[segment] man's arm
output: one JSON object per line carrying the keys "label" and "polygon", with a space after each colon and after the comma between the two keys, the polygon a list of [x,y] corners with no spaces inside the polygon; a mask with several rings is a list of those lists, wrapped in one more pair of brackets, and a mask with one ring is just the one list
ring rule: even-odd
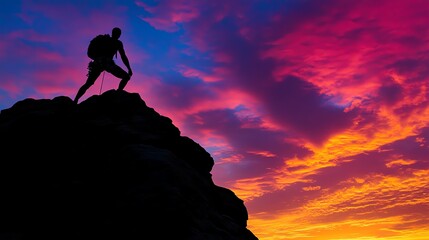
{"label": "man's arm", "polygon": [[118,50],[120,54],[122,60],[125,65],[128,69],[128,73],[131,77],[132,75],[133,74],[130,66],[129,61],[125,53],[125,50],[124,50],[122,42],[120,42],[120,46]]}

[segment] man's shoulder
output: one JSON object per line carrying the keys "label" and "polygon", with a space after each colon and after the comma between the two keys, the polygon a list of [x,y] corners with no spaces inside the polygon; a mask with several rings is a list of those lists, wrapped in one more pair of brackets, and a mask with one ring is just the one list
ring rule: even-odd
{"label": "man's shoulder", "polygon": [[123,44],[122,41],[118,40],[119,39],[115,39],[114,42],[115,47],[119,49],[122,48],[123,48]]}

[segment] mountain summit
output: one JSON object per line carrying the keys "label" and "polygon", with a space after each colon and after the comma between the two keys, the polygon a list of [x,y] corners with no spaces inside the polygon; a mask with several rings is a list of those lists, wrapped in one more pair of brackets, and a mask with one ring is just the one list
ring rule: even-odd
{"label": "mountain summit", "polygon": [[246,227],[248,215],[243,202],[231,190],[215,185],[210,172],[215,162],[208,152],[192,139],[181,135],[179,129],[173,125],[171,120],[147,106],[137,93],[111,90],[99,95],[93,96],[77,105],[68,97],[62,96],[51,99],[25,99],[0,112],[0,136],[1,140],[0,167],[0,189],[1,193],[0,216],[0,239],[22,240],[33,239],[79,240],[112,239],[125,240],[140,239],[215,240],[255,240],[259,239]]}

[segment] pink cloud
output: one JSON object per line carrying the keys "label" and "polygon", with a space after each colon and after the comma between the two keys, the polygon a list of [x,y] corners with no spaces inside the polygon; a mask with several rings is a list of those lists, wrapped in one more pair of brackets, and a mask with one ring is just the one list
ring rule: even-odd
{"label": "pink cloud", "polygon": [[183,74],[184,77],[191,78],[195,77],[200,79],[207,83],[221,81],[221,80],[217,75],[213,74],[208,74],[197,69],[187,66],[183,65],[179,65],[179,72]]}
{"label": "pink cloud", "polygon": [[14,97],[18,96],[21,91],[22,87],[15,75],[11,73],[7,73],[2,76],[2,81],[0,81],[0,88],[7,92],[10,96]]}
{"label": "pink cloud", "polygon": [[280,18],[276,20],[271,31],[276,31],[279,26],[289,23],[300,26],[289,32],[285,32],[272,42],[272,47],[264,52],[264,56],[278,60],[280,64],[276,68],[276,78],[279,79],[291,73],[305,79],[322,88],[325,93],[337,96],[338,103],[347,103],[357,96],[365,96],[376,93],[379,86],[384,84],[384,79],[392,73],[391,64],[404,59],[425,59],[424,52],[428,46],[424,43],[429,36],[428,30],[426,26],[427,16],[422,9],[429,7],[427,1],[416,1],[412,4],[398,1],[380,1],[372,8],[365,0],[358,3],[352,3],[334,4],[335,8],[326,8],[326,4],[320,6],[325,12],[312,18],[298,18],[298,23],[289,17]]}
{"label": "pink cloud", "polygon": [[[202,52],[209,52],[223,71],[216,79],[228,79],[226,86],[244,89],[258,98],[262,105],[270,109],[272,120],[312,141],[321,143],[332,135],[351,127],[354,115],[350,110],[358,108],[373,112],[378,106],[378,101],[382,100],[386,104],[392,104],[396,101],[403,100],[402,96],[413,96],[416,86],[405,81],[392,84],[388,79],[399,80],[396,72],[400,69],[402,73],[409,71],[406,75],[399,76],[408,79],[426,79],[428,74],[424,67],[428,58],[423,54],[428,47],[423,38],[428,38],[427,17],[420,6],[428,6],[426,1],[417,1],[413,4],[387,1],[380,1],[375,7],[368,7],[368,2],[348,3],[334,1],[335,5],[322,3],[310,6],[306,3],[298,4],[301,9],[271,18],[265,26],[257,24],[255,19],[246,18],[245,7],[236,8],[237,17],[229,16],[229,20],[235,24],[224,25],[215,19],[214,14],[205,14],[190,22],[186,26],[189,42]],[[285,79],[292,75],[297,77],[314,89],[311,97],[306,99],[294,99],[288,96],[290,87]],[[403,59],[415,60],[418,68],[402,64]],[[420,88],[419,96],[426,94],[424,88]],[[297,109],[309,109],[307,115]],[[320,119],[317,123],[308,123],[313,119]],[[222,12],[220,7],[211,12]],[[308,126],[319,126],[316,130]],[[302,89],[307,96],[309,91]],[[295,105],[296,109],[288,108]],[[248,24],[256,25],[250,28]]]}
{"label": "pink cloud", "polygon": [[147,17],[141,17],[141,19],[147,22],[152,26],[157,29],[165,31],[172,32],[179,30],[178,24],[188,22],[200,16],[200,8],[201,4],[197,1],[192,1],[178,0],[176,1],[163,1],[159,2],[157,6],[151,6],[143,2],[139,1],[136,2],[136,5],[143,8],[153,16]]}

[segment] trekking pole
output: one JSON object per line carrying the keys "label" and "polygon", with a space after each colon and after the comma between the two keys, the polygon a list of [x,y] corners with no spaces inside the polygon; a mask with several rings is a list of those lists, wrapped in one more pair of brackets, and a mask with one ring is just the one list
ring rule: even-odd
{"label": "trekking pole", "polygon": [[103,71],[103,75],[101,84],[100,88],[100,92],[99,95],[101,95],[102,88],[104,80],[105,71]]}

